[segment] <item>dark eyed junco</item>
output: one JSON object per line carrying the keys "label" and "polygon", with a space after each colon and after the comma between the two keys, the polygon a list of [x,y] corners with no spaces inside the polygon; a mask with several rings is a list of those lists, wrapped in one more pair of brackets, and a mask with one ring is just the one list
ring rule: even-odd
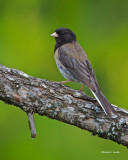
{"label": "dark eyed junco", "polygon": [[103,94],[99,87],[96,77],[91,65],[85,52],[78,42],[77,42],[75,34],[69,29],[65,28],[58,28],[60,29],[56,29],[54,33],[51,36],[55,37],[56,43],[54,52],[55,52],[54,56],[58,68],[61,73],[68,81],[72,81],[81,83],[87,86],[91,91],[103,109],[106,115],[110,116],[117,115],[117,113],[110,103]]}

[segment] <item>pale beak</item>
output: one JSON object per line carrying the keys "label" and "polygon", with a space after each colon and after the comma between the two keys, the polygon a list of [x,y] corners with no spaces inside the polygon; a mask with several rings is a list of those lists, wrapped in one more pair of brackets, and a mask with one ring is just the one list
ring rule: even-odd
{"label": "pale beak", "polygon": [[50,35],[53,37],[59,37],[57,33],[55,32],[52,34]]}

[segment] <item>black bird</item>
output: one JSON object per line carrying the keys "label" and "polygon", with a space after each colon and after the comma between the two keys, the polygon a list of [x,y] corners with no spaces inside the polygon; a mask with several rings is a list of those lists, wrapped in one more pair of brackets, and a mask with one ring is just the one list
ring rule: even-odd
{"label": "black bird", "polygon": [[51,36],[55,37],[56,43],[54,52],[55,52],[54,56],[58,68],[61,73],[68,81],[64,81],[61,83],[73,81],[76,82],[81,83],[87,86],[91,91],[101,106],[105,113],[107,115],[110,117],[116,115],[117,115],[117,113],[113,107],[103,94],[99,87],[96,77],[91,65],[85,52],[76,39],[76,35],[70,29],[64,28],[58,28],[60,29],[56,29],[54,33]]}

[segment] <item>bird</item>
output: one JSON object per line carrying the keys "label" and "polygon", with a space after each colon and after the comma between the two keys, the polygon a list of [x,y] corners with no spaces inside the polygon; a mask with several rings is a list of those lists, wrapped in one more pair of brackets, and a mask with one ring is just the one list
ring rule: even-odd
{"label": "bird", "polygon": [[51,36],[55,38],[56,42],[54,52],[54,56],[56,63],[57,66],[60,72],[67,80],[68,81],[62,81],[61,84],[65,83],[66,82],[74,82],[81,83],[82,85],[81,91],[83,87],[83,85],[85,85],[89,88],[96,99],[100,105],[107,116],[110,117],[117,116],[117,112],[116,111],[111,104],[104,95],[100,89],[99,85],[97,80],[93,69],[85,51],[84,50],[77,41],[75,33],[71,30],[67,28],[62,27],[55,30],[55,31]]}

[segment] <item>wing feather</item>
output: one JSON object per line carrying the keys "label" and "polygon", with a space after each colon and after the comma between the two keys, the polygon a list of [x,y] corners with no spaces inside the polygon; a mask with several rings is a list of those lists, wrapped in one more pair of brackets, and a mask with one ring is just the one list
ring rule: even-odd
{"label": "wing feather", "polygon": [[70,52],[72,51],[65,46],[61,46],[63,47],[60,47],[58,51],[59,55],[59,59],[60,61],[64,66],[70,73],[72,76],[73,77],[82,83],[86,85],[91,89],[94,91],[96,91],[96,85],[98,85],[94,72],[89,61],[85,53],[84,51],[84,53],[85,55],[82,55],[82,59],[77,56],[77,59],[76,56],[72,56],[74,55],[79,55],[79,53],[76,53],[76,50],[72,50],[75,52]]}

